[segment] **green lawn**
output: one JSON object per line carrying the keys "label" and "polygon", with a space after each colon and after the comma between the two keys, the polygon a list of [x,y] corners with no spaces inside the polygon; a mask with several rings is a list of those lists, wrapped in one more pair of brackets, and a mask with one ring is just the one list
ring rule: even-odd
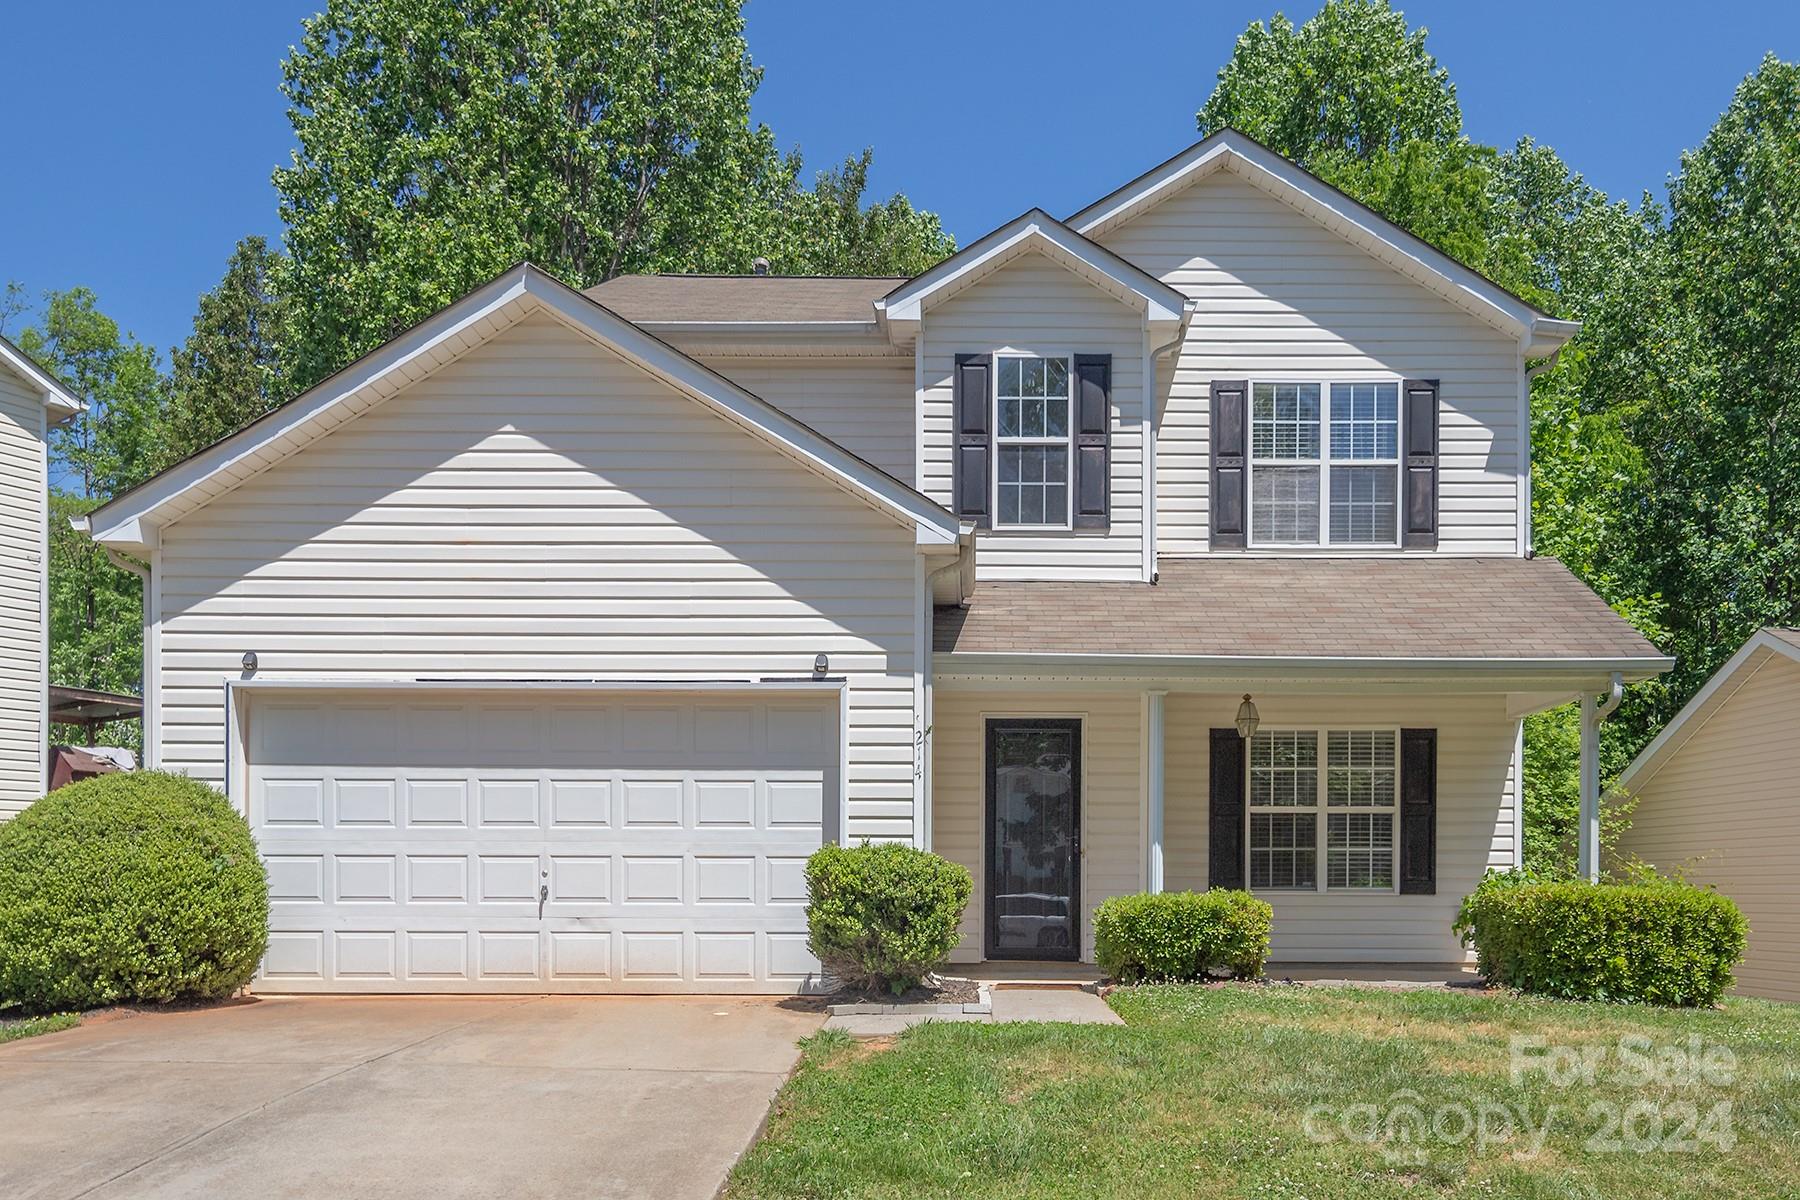
{"label": "green lawn", "polygon": [[74,1027],[80,1023],[80,1015],[73,1013],[59,1013],[50,1015],[7,1019],[0,1019],[0,1044]]}
{"label": "green lawn", "polygon": [[[857,1045],[840,1036],[816,1036],[776,1105],[765,1135],[733,1173],[727,1197],[1133,1197],[1516,1197],[1612,1200],[1800,1196],[1800,1006],[1739,1000],[1713,1011],[1676,1011],[1434,991],[1234,986],[1210,989],[1172,986],[1121,990],[1111,1000],[1127,1026],[937,1024],[916,1028],[891,1044]],[[1541,1038],[1561,1074],[1552,1082],[1538,1046],[1520,1043],[1527,1074],[1514,1082],[1514,1037]],[[1415,1112],[1428,1128],[1409,1139]]]}

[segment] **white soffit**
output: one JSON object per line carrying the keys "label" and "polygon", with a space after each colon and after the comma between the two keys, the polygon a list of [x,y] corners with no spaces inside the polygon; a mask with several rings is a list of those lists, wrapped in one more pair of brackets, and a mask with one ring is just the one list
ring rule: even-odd
{"label": "white soffit", "polygon": [[1222,170],[1230,171],[1486,323],[1520,340],[1523,351],[1533,358],[1551,354],[1579,330],[1580,322],[1553,319],[1483,276],[1407,232],[1280,155],[1236,130],[1225,129],[1204,139],[1068,218],[1067,225],[1087,238],[1099,238],[1189,186]]}
{"label": "white soffit", "polygon": [[858,499],[914,530],[920,544],[955,544],[960,536],[956,518],[915,490],[532,265],[522,263],[263,418],[118,497],[90,515],[88,526],[97,542],[137,553],[155,546],[158,529],[241,484],[534,313],[544,312],[809,467]]}

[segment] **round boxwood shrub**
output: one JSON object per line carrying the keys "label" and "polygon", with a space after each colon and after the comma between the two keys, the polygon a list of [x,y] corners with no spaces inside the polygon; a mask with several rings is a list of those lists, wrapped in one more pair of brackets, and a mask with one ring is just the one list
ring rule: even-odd
{"label": "round boxwood shrub", "polygon": [[1094,918],[1097,963],[1106,973],[1123,983],[1199,980],[1220,969],[1242,979],[1260,976],[1269,951],[1273,907],[1243,890],[1215,889],[1204,892],[1139,893],[1108,898],[1097,907]]}
{"label": "round boxwood shrub", "polygon": [[1638,875],[1625,882],[1609,883],[1546,879],[1523,871],[1491,872],[1463,902],[1454,928],[1477,952],[1479,970],[1489,981],[1531,993],[1570,999],[1644,1002],[1672,1006],[1711,1006],[1732,986],[1734,969],[1745,948],[1747,922],[1732,900],[1713,890],[1654,875]]}
{"label": "round boxwood shrub", "polygon": [[166,1002],[225,998],[251,978],[267,946],[268,902],[266,875],[246,823],[219,792],[191,779],[157,772],[109,774],[56,790],[0,828],[0,1006],[37,1010],[87,1008],[119,1002]]}
{"label": "round boxwood shrub", "polygon": [[963,867],[928,852],[898,843],[866,843],[851,847],[828,845],[813,853],[807,864],[809,947],[830,977],[849,988],[904,993],[943,963],[958,941],[958,927],[973,890],[970,873]]}

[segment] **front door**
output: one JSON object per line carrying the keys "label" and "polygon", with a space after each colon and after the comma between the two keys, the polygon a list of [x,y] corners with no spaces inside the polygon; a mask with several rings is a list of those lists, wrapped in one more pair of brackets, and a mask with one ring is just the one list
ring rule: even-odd
{"label": "front door", "polygon": [[1079,956],[1079,834],[1081,721],[1075,719],[989,719],[986,729],[986,954],[991,958],[1076,960]]}

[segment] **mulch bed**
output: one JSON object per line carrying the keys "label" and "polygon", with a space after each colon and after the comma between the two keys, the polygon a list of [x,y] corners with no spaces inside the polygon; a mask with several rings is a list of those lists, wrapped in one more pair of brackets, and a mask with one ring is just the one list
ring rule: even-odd
{"label": "mulch bed", "polygon": [[979,985],[973,980],[938,976],[898,995],[885,990],[871,991],[843,989],[827,994],[794,998],[794,1003],[821,1010],[831,1005],[855,1003],[890,1004],[971,1004],[980,1001]]}

